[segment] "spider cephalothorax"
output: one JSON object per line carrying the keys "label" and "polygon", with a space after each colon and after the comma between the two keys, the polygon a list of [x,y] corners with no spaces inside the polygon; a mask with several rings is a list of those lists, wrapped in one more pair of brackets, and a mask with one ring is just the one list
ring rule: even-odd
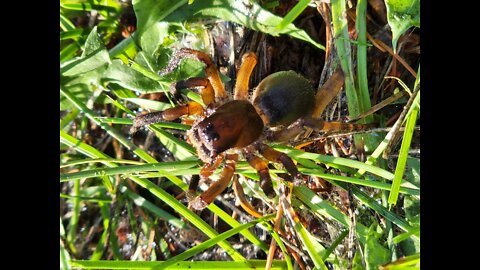
{"label": "spider cephalothorax", "polygon": [[[317,93],[306,79],[293,71],[282,71],[271,74],[262,80],[256,88],[250,101],[248,97],[248,86],[250,75],[256,64],[256,57],[254,53],[247,53],[242,58],[242,64],[239,70],[232,100],[228,96],[220,79],[218,71],[208,55],[199,51],[185,48],[178,51],[161,74],[171,72],[184,57],[194,58],[206,64],[207,78],[192,78],[172,84],[172,91],[176,92],[183,88],[198,88],[205,107],[194,101],[166,110],[139,115],[135,118],[131,132],[135,132],[139,127],[164,121],[171,121],[183,115],[198,115],[197,119],[187,133],[188,140],[194,146],[199,157],[205,164],[200,173],[201,177],[208,178],[221,163],[225,161],[220,177],[204,192],[198,196],[194,196],[196,184],[191,184],[189,194],[190,206],[195,209],[203,209],[215,199],[228,185],[235,171],[235,167],[239,154],[243,155],[247,161],[257,172],[260,178],[260,186],[267,196],[272,197],[276,194],[273,187],[268,168],[268,162],[258,156],[257,152],[269,161],[282,164],[293,179],[301,176],[291,158],[284,153],[275,150],[262,142],[262,138],[284,141],[299,133],[305,125],[312,128],[347,129],[355,129],[363,127],[337,122],[325,122],[319,119],[325,105],[335,94],[330,89]],[[325,84],[329,86],[343,80],[341,72],[339,68]],[[276,131],[268,131],[272,127],[277,127]],[[337,85],[336,89],[342,88]]]}

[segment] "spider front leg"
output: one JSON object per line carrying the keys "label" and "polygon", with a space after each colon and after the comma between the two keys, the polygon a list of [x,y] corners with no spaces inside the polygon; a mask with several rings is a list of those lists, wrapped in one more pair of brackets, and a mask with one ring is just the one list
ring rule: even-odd
{"label": "spider front leg", "polygon": [[269,198],[273,198],[276,194],[273,188],[272,181],[270,176],[268,167],[268,163],[254,154],[255,147],[249,146],[242,152],[246,160],[257,172],[260,178],[260,187]]}
{"label": "spider front leg", "polygon": [[174,120],[184,115],[198,115],[203,113],[203,107],[198,103],[193,101],[183,105],[181,105],[161,111],[138,115],[134,118],[133,124],[130,130],[130,134],[134,134],[139,128],[144,126],[157,123]]}
{"label": "spider front leg", "polygon": [[215,98],[215,94],[213,88],[208,79],[204,78],[197,77],[193,77],[188,79],[179,81],[171,84],[170,87],[170,92],[177,100],[180,95],[180,90],[185,89],[199,89],[198,93],[199,93],[205,106],[207,106],[214,102]]}
{"label": "spider front leg", "polygon": [[202,62],[205,64],[205,70],[208,80],[213,88],[215,95],[217,101],[227,97],[227,94],[225,90],[218,71],[210,56],[203,52],[187,48],[182,48],[176,52],[171,60],[168,65],[164,69],[159,72],[160,75],[164,75],[169,73],[173,71],[178,65],[182,59],[187,58],[192,58]]}
{"label": "spider front leg", "polygon": [[238,154],[227,154],[225,158],[226,160],[224,167],[220,175],[219,179],[212,184],[208,189],[198,196],[193,199],[193,200],[189,202],[189,207],[197,210],[201,210],[208,206],[212,202],[214,201],[216,197],[226,189],[229,184],[232,177],[235,171],[236,163],[238,159]]}

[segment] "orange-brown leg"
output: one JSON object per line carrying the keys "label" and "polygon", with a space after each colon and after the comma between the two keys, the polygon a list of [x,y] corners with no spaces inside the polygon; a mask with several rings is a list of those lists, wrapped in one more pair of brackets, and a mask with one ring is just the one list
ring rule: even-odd
{"label": "orange-brown leg", "polygon": [[203,179],[208,179],[214,172],[217,169],[224,158],[225,155],[222,153],[217,156],[212,162],[213,163],[205,163],[200,171],[199,175],[196,175],[192,176],[187,193],[186,192],[187,198],[190,202],[191,201],[195,198],[196,191],[199,183],[200,177]]}
{"label": "orange-brown leg", "polygon": [[273,188],[272,181],[270,176],[268,167],[268,163],[254,154],[254,147],[247,147],[243,152],[247,162],[256,170],[260,178],[260,186],[266,195],[270,198],[274,197],[276,194]]}
{"label": "orange-brown leg", "polygon": [[267,140],[277,142],[284,142],[292,139],[306,129],[303,127],[309,127],[317,130],[335,132],[341,131],[348,132],[353,131],[364,130],[372,126],[372,124],[355,124],[339,122],[337,121],[327,122],[320,119],[315,119],[307,117],[291,126],[287,129],[271,132],[266,135]]}
{"label": "orange-brown leg", "polygon": [[213,102],[215,98],[215,94],[213,88],[207,78],[203,78],[195,77],[173,83],[170,86],[170,92],[177,100],[180,94],[180,90],[184,89],[191,88],[195,89],[200,88],[198,92],[201,96],[204,104],[207,106]]}
{"label": "orange-brown leg", "polygon": [[160,75],[164,75],[169,73],[173,71],[178,65],[182,59],[187,58],[192,58],[202,62],[206,65],[205,70],[208,79],[213,88],[215,95],[216,100],[220,100],[227,97],[227,93],[225,91],[223,83],[221,81],[217,68],[213,62],[210,56],[203,52],[187,48],[183,48],[176,52],[166,68],[160,71]]}
{"label": "orange-brown leg", "polygon": [[162,122],[167,121],[171,121],[176,119],[184,115],[197,115],[203,113],[203,107],[198,103],[193,101],[186,104],[171,108],[161,111],[138,115],[134,118],[133,124],[130,130],[131,134],[135,133],[139,128],[143,126]]}
{"label": "orange-brown leg", "polygon": [[295,178],[297,179],[301,179],[302,177],[292,159],[287,155],[274,149],[263,143],[257,143],[256,142],[255,147],[259,152],[260,154],[270,161],[282,164],[290,175]]}
{"label": "orange-brown leg", "polygon": [[370,124],[356,124],[346,123],[335,121],[328,122],[318,119],[314,119],[308,118],[303,120],[303,125],[306,126],[310,127],[314,129],[325,131],[343,131],[347,132],[359,130],[363,130],[371,126]]}
{"label": "orange-brown leg", "polygon": [[318,91],[315,97],[315,107],[311,115],[311,117],[315,119],[320,119],[321,115],[327,106],[340,91],[344,83],[344,75],[342,69],[338,66],[336,70],[332,75],[321,87]]}
{"label": "orange-brown leg", "polygon": [[232,155],[226,154],[226,161],[223,169],[221,173],[220,178],[211,185],[208,189],[188,203],[190,207],[197,210],[201,210],[208,206],[212,202],[214,201],[216,197],[226,189],[229,184],[232,177],[235,171],[236,161],[239,159],[237,154]]}
{"label": "orange-brown leg", "polygon": [[240,204],[241,207],[248,213],[255,217],[259,218],[263,216],[263,215],[256,211],[253,207],[248,201],[245,196],[243,188],[239,182],[238,177],[234,177],[233,184],[232,184],[236,198],[239,200]]}
{"label": "orange-brown leg", "polygon": [[237,74],[236,82],[234,92],[234,100],[244,99],[248,99],[248,90],[250,77],[253,70],[256,64],[256,56],[254,52],[245,53],[242,57],[242,63],[239,70]]}

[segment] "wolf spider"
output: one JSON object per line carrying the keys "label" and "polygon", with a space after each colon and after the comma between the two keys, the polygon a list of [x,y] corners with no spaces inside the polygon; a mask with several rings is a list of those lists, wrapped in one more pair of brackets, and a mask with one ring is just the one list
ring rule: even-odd
{"label": "wolf spider", "polygon": [[[243,55],[241,65],[239,69],[232,99],[225,90],[217,69],[211,58],[205,52],[184,48],[176,52],[167,67],[159,73],[163,76],[175,69],[183,58],[194,58],[204,63],[207,78],[192,78],[174,83],[171,90],[178,95],[178,90],[186,88],[197,88],[205,106],[193,101],[166,110],[137,115],[130,132],[135,133],[140,127],[165,121],[171,121],[185,115],[195,115],[196,119],[187,134],[188,141],[194,146],[199,157],[204,163],[199,176],[207,179],[224,160],[224,165],[219,178],[205,191],[198,196],[193,195],[198,184],[198,177],[192,180],[187,194],[190,208],[200,210],[208,206],[229,184],[234,174],[239,154],[243,155],[248,163],[257,171],[260,179],[260,187],[269,198],[276,196],[269,173],[268,162],[258,156],[257,152],[268,161],[282,164],[290,176],[296,179],[301,179],[301,175],[291,158],[284,153],[275,150],[262,141],[286,141],[301,132],[305,126],[321,130],[350,130],[363,128],[363,125],[355,125],[338,122],[326,122],[319,119],[326,105],[332,100],[322,91],[317,94],[307,79],[292,71],[281,71],[272,74],[263,79],[255,89],[250,99],[248,93],[250,76],[256,64],[256,55],[250,52]],[[339,68],[325,84],[331,89],[331,85],[340,82],[343,86],[343,74]]]}

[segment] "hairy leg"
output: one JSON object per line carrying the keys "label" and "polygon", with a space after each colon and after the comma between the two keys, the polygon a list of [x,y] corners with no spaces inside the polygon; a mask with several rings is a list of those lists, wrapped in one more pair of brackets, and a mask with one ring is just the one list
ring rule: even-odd
{"label": "hairy leg", "polygon": [[160,111],[150,113],[137,115],[134,120],[132,126],[130,130],[130,134],[135,133],[140,127],[148,125],[167,121],[171,121],[176,119],[184,115],[197,115],[203,113],[203,107],[198,103],[193,101],[186,104]]}
{"label": "hairy leg", "polygon": [[201,210],[208,206],[212,202],[214,201],[216,197],[226,189],[229,184],[232,177],[235,171],[236,162],[238,159],[238,155],[230,155],[226,154],[226,162],[222,171],[219,179],[212,184],[208,189],[188,203],[190,207],[197,210]]}
{"label": "hairy leg", "polygon": [[242,57],[242,63],[239,70],[237,74],[236,82],[234,92],[234,100],[243,99],[248,99],[248,90],[250,77],[253,70],[256,64],[256,56],[254,52],[245,53]]}
{"label": "hairy leg", "polygon": [[182,59],[187,58],[192,58],[202,62],[206,65],[205,70],[208,80],[213,88],[215,93],[215,97],[216,101],[220,100],[227,97],[227,93],[226,93],[218,71],[210,56],[203,52],[187,48],[183,48],[174,53],[173,57],[169,63],[164,69],[160,71],[160,75],[164,75],[169,73],[173,71],[178,65]]}

